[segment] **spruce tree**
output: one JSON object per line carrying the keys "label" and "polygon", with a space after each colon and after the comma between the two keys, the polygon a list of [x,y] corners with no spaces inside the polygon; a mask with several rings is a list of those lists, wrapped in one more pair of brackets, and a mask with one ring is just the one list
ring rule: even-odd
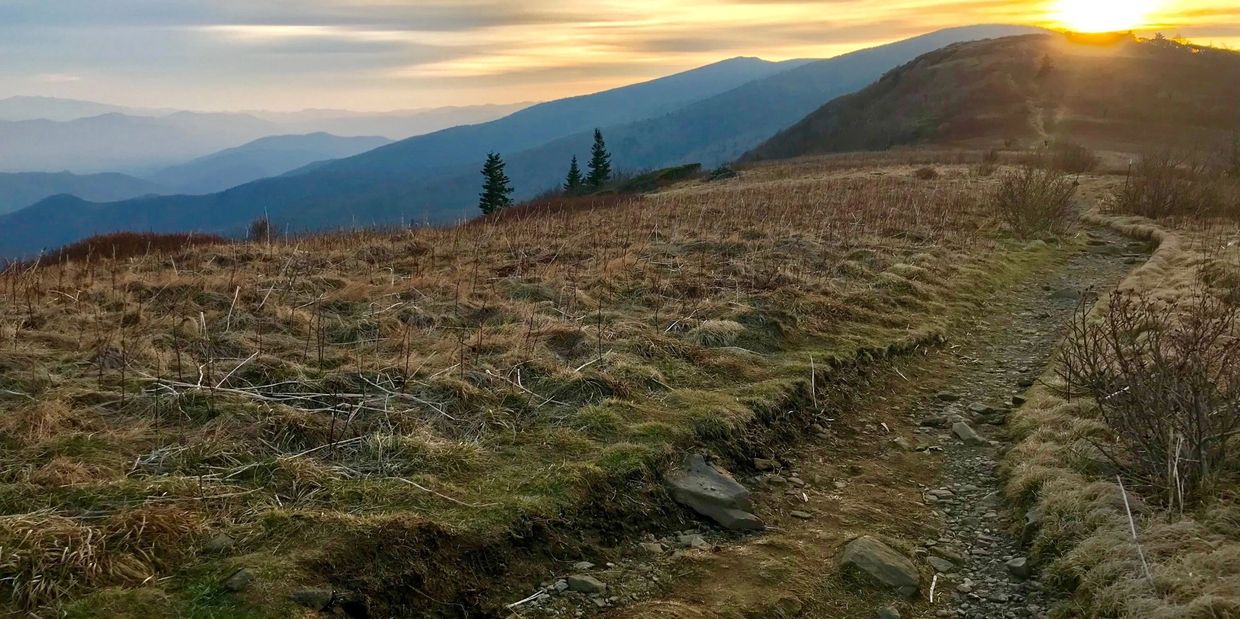
{"label": "spruce tree", "polygon": [[581,189],[585,182],[585,180],[579,167],[577,157],[573,155],[569,170],[563,188],[565,193],[572,194],[577,193]]}
{"label": "spruce tree", "polygon": [[589,164],[589,173],[587,179],[588,185],[594,188],[601,187],[611,180],[612,175],[611,164],[611,156],[606,147],[601,131],[595,128],[591,160]]}
{"label": "spruce tree", "polygon": [[512,205],[511,195],[513,191],[510,180],[505,173],[505,164],[498,153],[489,153],[482,171],[484,178],[483,188],[480,198],[479,207],[486,216]]}

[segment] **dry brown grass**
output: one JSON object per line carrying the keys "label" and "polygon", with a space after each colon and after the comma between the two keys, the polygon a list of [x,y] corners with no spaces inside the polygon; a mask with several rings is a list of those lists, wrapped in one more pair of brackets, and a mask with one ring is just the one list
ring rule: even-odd
{"label": "dry brown grass", "polygon": [[[279,562],[281,571],[259,571],[268,588],[328,576],[348,587],[390,588],[416,572],[427,595],[453,596],[485,576],[454,571],[426,548],[396,547],[361,562],[346,539],[371,539],[379,528],[419,527],[468,540],[498,539],[515,524],[565,518],[582,508],[632,510],[638,496],[614,488],[649,477],[653,467],[693,443],[726,440],[805,387],[813,351],[825,379],[831,364],[933,341],[960,307],[1051,253],[999,240],[997,224],[975,198],[990,184],[961,166],[941,165],[939,178],[921,182],[899,167],[883,173],[824,159],[748,168],[740,178],[712,184],[690,182],[652,196],[521,211],[455,228],[343,234],[269,243],[187,248],[126,258],[8,270],[0,280],[0,406],[18,412],[0,421],[0,591],[12,607],[36,608],[113,584],[131,586],[155,574],[176,579],[147,581],[194,605],[192,592],[216,586],[222,569]],[[243,558],[196,556],[205,537],[221,530],[248,541]],[[277,595],[236,601],[260,607],[287,603]],[[366,577],[330,566],[366,564]]]}

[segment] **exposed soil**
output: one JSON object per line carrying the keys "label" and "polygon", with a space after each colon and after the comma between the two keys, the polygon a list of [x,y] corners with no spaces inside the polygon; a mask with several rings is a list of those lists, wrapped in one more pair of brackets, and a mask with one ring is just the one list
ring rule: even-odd
{"label": "exposed soil", "polygon": [[[801,444],[788,446],[784,453],[761,454],[775,463],[775,470],[733,470],[738,479],[754,490],[756,512],[770,526],[764,533],[738,538],[703,525],[692,531],[654,531],[608,551],[606,557],[567,557],[545,583],[529,583],[528,591],[538,596],[512,608],[514,617],[876,617],[881,609],[895,610],[901,617],[1043,617],[1053,601],[1036,577],[1020,578],[1005,563],[1022,557],[1018,527],[1003,503],[997,464],[1006,448],[1004,425],[1013,397],[1022,393],[1046,367],[1080,298],[1112,288],[1126,272],[1144,259],[1144,246],[1095,230],[1083,250],[1006,297],[979,308],[975,319],[956,330],[947,345],[880,364],[848,407],[823,409],[819,426]],[[859,535],[875,535],[914,559],[924,575],[921,593],[911,600],[845,580],[836,573],[835,557],[843,545]],[[565,576],[588,575],[607,585],[605,593],[565,592]],[[964,420],[990,443],[983,446],[966,446],[949,429],[955,420]],[[574,565],[587,560],[598,566]]]}

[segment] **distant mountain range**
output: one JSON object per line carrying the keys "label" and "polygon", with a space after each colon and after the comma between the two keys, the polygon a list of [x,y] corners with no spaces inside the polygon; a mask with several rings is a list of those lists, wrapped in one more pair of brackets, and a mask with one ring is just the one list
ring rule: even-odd
{"label": "distant mountain range", "polygon": [[[313,163],[355,155],[392,143],[389,139],[381,137],[342,137],[321,132],[305,135],[292,135],[267,137],[182,164],[164,169],[148,176],[148,180],[166,189],[162,193],[187,194],[195,195],[220,191],[259,179],[281,175]],[[76,193],[81,198],[92,199]]]}
{"label": "distant mountain range", "polygon": [[387,113],[364,113],[333,110],[294,112],[209,113],[128,108],[91,102],[39,97],[16,97],[0,100],[0,172],[46,172],[67,170],[78,173],[119,172],[142,175],[269,136],[327,132],[339,135],[383,136],[394,140],[465,124],[487,122],[524,108],[527,104],[441,108]]}
{"label": "distant mountain range", "polygon": [[72,194],[86,200],[105,202],[121,200],[151,194],[163,193],[163,189],[157,185],[148,181],[120,174],[111,173],[90,175],[78,175],[63,173],[0,173],[0,214],[8,213],[28,206],[55,195]]}
{"label": "distant mountain range", "polygon": [[860,89],[896,66],[950,43],[1036,31],[1027,27],[981,26],[948,30],[828,60],[772,63],[750,58],[733,59],[677,75],[601,93],[538,105],[489,123],[453,128],[404,140],[356,156],[306,167],[281,177],[265,179],[204,196],[173,196],[100,204],[66,198],[53,199],[0,219],[0,226],[21,233],[0,240],[0,255],[28,254],[95,233],[126,229],[162,231],[187,230],[235,233],[260,214],[268,214],[279,228],[297,231],[328,229],[339,226],[451,221],[472,214],[478,182],[477,169],[487,151],[503,152],[520,197],[527,197],[557,184],[572,154],[587,155],[589,131],[602,126],[618,168],[631,170],[694,161],[712,164],[736,157],[835,97]]}
{"label": "distant mountain range", "polygon": [[1151,147],[1189,149],[1205,153],[1229,143],[1240,126],[1240,52],[1178,44],[1168,40],[1140,41],[1127,36],[1102,45],[1098,40],[1081,41],[1069,35],[1045,34],[952,45],[925,55],[893,71],[860,92],[830,102],[752,151],[746,159],[776,159],[832,152],[887,149],[898,146],[925,144],[997,147],[1007,144],[1034,146],[1063,139],[1098,148],[1140,151]]}

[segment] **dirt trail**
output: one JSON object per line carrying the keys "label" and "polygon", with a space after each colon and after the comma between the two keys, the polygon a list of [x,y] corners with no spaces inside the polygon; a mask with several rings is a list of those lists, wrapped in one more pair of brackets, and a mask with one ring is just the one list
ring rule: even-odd
{"label": "dirt trail", "polygon": [[[1005,563],[1024,556],[1003,503],[998,464],[1006,447],[1004,426],[1011,403],[1043,372],[1082,294],[1104,293],[1145,257],[1141,245],[1105,232],[1092,231],[1088,249],[985,308],[943,348],[896,361],[874,373],[851,409],[838,411],[815,435],[784,453],[768,455],[777,468],[739,479],[754,490],[756,511],[771,527],[762,534],[737,539],[707,528],[647,536],[647,543],[589,571],[609,587],[604,595],[558,594],[513,610],[518,617],[712,618],[717,617],[960,617],[984,619],[1044,616],[1051,603],[1035,576],[1027,580]],[[878,536],[913,558],[924,576],[921,593],[913,600],[847,582],[836,574],[835,558],[844,544],[860,535]],[[990,443],[968,446],[951,433],[952,422],[963,419]],[[677,550],[670,555],[649,551],[655,542]]]}

